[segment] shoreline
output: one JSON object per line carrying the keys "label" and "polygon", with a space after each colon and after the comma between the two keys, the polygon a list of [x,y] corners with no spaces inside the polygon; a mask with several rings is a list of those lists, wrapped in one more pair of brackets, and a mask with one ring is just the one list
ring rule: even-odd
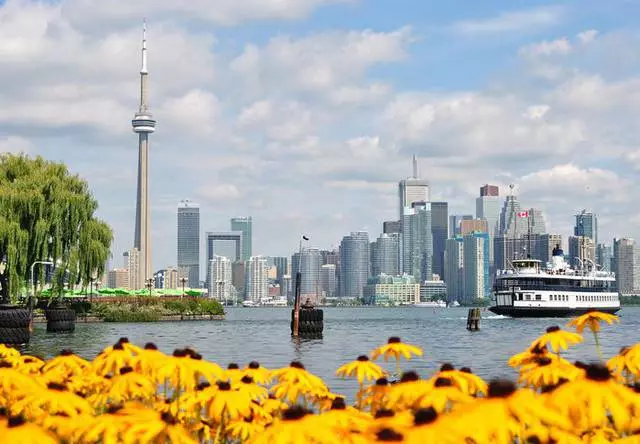
{"label": "shoreline", "polygon": [[[175,315],[164,315],[157,321],[146,321],[134,322],[137,323],[147,323],[166,322],[211,321],[221,321],[225,319],[225,315],[183,315],[177,314]],[[76,324],[81,323],[132,323],[130,322],[106,322],[101,318],[91,315],[86,316],[78,315],[76,318]],[[46,318],[42,315],[34,316],[33,322],[36,324],[46,324]]]}

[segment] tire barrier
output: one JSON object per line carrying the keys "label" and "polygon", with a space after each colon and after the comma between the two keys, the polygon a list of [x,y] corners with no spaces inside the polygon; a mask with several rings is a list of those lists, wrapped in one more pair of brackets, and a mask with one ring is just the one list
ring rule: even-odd
{"label": "tire barrier", "polygon": [[[321,337],[324,328],[323,315],[323,310],[317,309],[300,309],[299,314],[299,321],[298,332],[299,336],[308,337]],[[291,322],[290,324],[292,335],[294,331],[294,324],[295,310],[292,310],[291,315]]]}
{"label": "tire barrier", "polygon": [[0,343],[11,345],[17,345],[29,343],[31,331],[30,329],[31,319],[31,315],[28,309],[18,307],[11,305],[0,305]]}
{"label": "tire barrier", "polygon": [[75,330],[76,318],[76,313],[72,308],[64,307],[56,307],[45,310],[45,316],[47,320],[47,332],[71,332]]}

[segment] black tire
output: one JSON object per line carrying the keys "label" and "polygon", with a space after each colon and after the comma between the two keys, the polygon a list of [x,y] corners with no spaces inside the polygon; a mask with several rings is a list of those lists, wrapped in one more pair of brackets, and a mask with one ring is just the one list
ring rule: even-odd
{"label": "black tire", "polygon": [[323,322],[324,318],[323,314],[323,310],[319,309],[317,309],[316,311],[315,309],[316,315],[316,320],[322,322]]}
{"label": "black tire", "polygon": [[66,307],[55,307],[57,308],[52,308],[45,311],[45,316],[48,322],[75,322],[76,318],[76,313],[73,309]]}
{"label": "black tire", "polygon": [[28,327],[20,328],[14,328],[0,327],[0,343],[10,345],[16,345],[27,344],[30,339],[30,332]]}
{"label": "black tire", "polygon": [[14,307],[2,307],[0,310],[0,328],[24,328],[29,326],[31,319],[31,315],[27,309],[20,308]]}
{"label": "black tire", "polygon": [[47,321],[47,332],[73,332],[75,329],[75,321],[68,321],[65,320],[61,321]]}

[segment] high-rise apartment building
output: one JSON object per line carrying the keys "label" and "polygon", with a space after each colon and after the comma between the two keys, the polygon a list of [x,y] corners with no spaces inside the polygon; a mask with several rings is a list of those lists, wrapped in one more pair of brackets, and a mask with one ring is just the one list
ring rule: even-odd
{"label": "high-rise apartment building", "polygon": [[402,220],[405,208],[410,208],[414,202],[430,202],[430,191],[428,181],[420,179],[419,180],[417,160],[414,154],[412,162],[413,166],[412,177],[399,181],[399,218]]}
{"label": "high-rise apartment building", "polygon": [[129,270],[126,268],[119,268],[108,271],[107,288],[118,288],[127,289],[129,288],[129,284],[128,280],[129,276]]}
{"label": "high-rise apartment building", "polygon": [[269,296],[267,272],[267,258],[260,256],[251,256],[246,263],[245,300],[251,301],[257,304]]}
{"label": "high-rise apartment building", "polygon": [[321,251],[316,248],[305,248],[300,252],[295,253],[291,258],[292,280],[293,289],[295,290],[296,281],[295,281],[298,271],[300,272],[300,295],[303,302],[308,298],[312,300],[317,300],[322,293],[321,270],[323,263],[323,256]]}
{"label": "high-rise apartment building", "polygon": [[[242,262],[242,247],[243,233],[239,231],[233,231],[229,232],[206,232],[207,246],[206,250],[207,264],[216,256],[221,256],[226,257],[233,263],[238,262]],[[207,289],[210,282],[209,267],[207,267],[206,280]],[[241,278],[244,280],[244,271]],[[245,287],[243,283],[242,288]]]}
{"label": "high-rise apartment building", "polygon": [[489,251],[489,237],[488,233],[475,232],[463,236],[464,298],[465,302],[471,302],[476,299],[483,299],[490,296],[491,292],[490,271],[488,251]]}
{"label": "high-rise apartment building", "polygon": [[452,238],[461,234],[460,227],[461,221],[466,220],[472,220],[474,219],[473,215],[449,215],[448,234],[448,238]]}
{"label": "high-rise apartment building", "polygon": [[242,232],[242,242],[241,261],[247,261],[252,255],[252,217],[236,217],[230,219],[230,228],[232,232]]}
{"label": "high-rise apartment building", "polygon": [[614,239],[613,248],[613,266],[618,290],[621,294],[626,296],[631,295],[640,295],[640,253],[634,239],[626,238]]}
{"label": "high-rise apartment building", "polygon": [[583,267],[590,268],[596,263],[596,249],[592,238],[585,236],[570,236],[568,241],[569,247],[569,256],[571,265],[575,268],[579,269]]}
{"label": "high-rise apartment building", "polygon": [[399,234],[397,233],[388,234],[382,233],[376,241],[371,243],[371,265],[372,275],[376,276],[383,273],[387,275],[395,276],[399,274]]}
{"label": "high-rise apartment building", "polygon": [[484,186],[480,187],[480,197],[498,197],[499,195],[499,187],[495,185],[493,185],[485,184]]}
{"label": "high-rise apartment building", "polygon": [[238,298],[245,300],[245,290],[246,268],[246,263],[241,261],[232,263],[232,284],[236,294]]}
{"label": "high-rise apartment building", "polygon": [[432,279],[433,274],[432,269],[433,241],[431,225],[431,213],[430,204],[426,202],[414,202],[411,208],[406,208],[403,217],[402,240],[402,272],[411,275],[420,283]]}
{"label": "high-rise apartment building", "polygon": [[432,268],[432,272],[438,275],[441,279],[445,279],[444,254],[446,246],[446,241],[448,237],[448,223],[449,219],[448,212],[448,202],[431,202],[431,219],[433,246]]}
{"label": "high-rise apartment building", "polygon": [[162,289],[175,289],[179,288],[180,284],[179,280],[180,276],[179,269],[172,267],[168,267],[168,268],[160,270],[154,274],[155,284],[155,288]]}
{"label": "high-rise apartment building", "polygon": [[321,282],[322,292],[324,297],[328,297],[332,298],[336,296],[337,288],[337,282],[336,265],[332,264],[325,264],[321,266]]}
{"label": "high-rise apartment building", "polygon": [[128,261],[127,267],[128,273],[128,281],[130,290],[137,290],[145,288],[145,283],[143,271],[141,268],[141,254],[137,248],[133,248],[129,250],[127,255]]}
{"label": "high-rise apartment building", "polygon": [[343,237],[340,247],[340,297],[347,298],[361,299],[363,294],[363,287],[366,285],[370,270],[369,261],[369,237],[367,232],[352,232],[350,235]]}
{"label": "high-rise apartment building", "polygon": [[283,284],[283,276],[288,274],[288,268],[289,262],[287,257],[269,257],[269,263],[276,267],[276,276],[275,280],[279,285],[282,290]]}
{"label": "high-rise apartment building", "polygon": [[598,231],[597,216],[593,212],[589,212],[585,210],[583,210],[575,216],[574,236],[585,236],[593,240],[593,244],[596,245],[598,244]]}
{"label": "high-rise apartment building", "polygon": [[384,221],[383,224],[383,233],[388,234],[396,233],[400,233],[401,231],[401,221],[397,220],[399,221]]}
{"label": "high-rise apartment building", "polygon": [[477,219],[465,220],[460,220],[460,235],[464,236],[465,235],[475,232],[481,232],[488,233],[489,228],[487,219],[481,219],[475,218]]}
{"label": "high-rise apartment building", "polygon": [[540,235],[540,241],[537,254],[535,258],[541,260],[543,265],[552,262],[552,253],[554,249],[559,245],[561,249],[563,244],[562,235],[556,234],[547,234],[549,233]]}
{"label": "high-rise apartment building", "polygon": [[611,271],[613,253],[611,245],[601,244],[596,245],[596,262],[599,268],[600,269],[606,271]]}
{"label": "high-rise apartment building", "polygon": [[231,298],[233,286],[232,273],[232,263],[228,258],[216,255],[209,262],[209,270],[208,274],[210,278],[208,285],[208,294],[210,298],[213,298],[221,302],[230,300]]}
{"label": "high-rise apartment building", "polygon": [[445,274],[447,277],[446,283],[447,293],[447,300],[451,302],[456,301],[460,302],[464,300],[464,261],[463,236],[457,236],[446,240],[445,259]]}
{"label": "high-rise apartment building", "polygon": [[486,184],[480,188],[480,196],[476,198],[476,218],[485,220],[487,223],[487,232],[489,235],[489,257],[490,265],[493,266],[494,260],[494,244],[493,240],[499,233],[499,227],[501,208],[502,203],[499,194],[499,188],[498,186]]}
{"label": "high-rise apartment building", "polygon": [[177,265],[182,276],[188,279],[187,287],[194,288],[199,287],[200,275],[200,209],[198,205],[188,200],[184,200],[179,203],[177,210]]}

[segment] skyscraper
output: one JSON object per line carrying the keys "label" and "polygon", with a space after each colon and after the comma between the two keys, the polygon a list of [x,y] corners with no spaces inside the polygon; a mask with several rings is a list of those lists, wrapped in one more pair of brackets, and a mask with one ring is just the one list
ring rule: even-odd
{"label": "skyscraper", "polygon": [[598,244],[596,247],[596,263],[602,270],[607,271],[611,271],[611,261],[613,253],[610,245],[602,244]]}
{"label": "skyscraper", "polygon": [[382,233],[375,242],[371,243],[371,263],[372,275],[376,276],[382,273],[389,275],[394,276],[399,274],[399,237],[398,233],[387,234]]}
{"label": "skyscraper", "polygon": [[[206,239],[207,244],[206,253],[207,260],[206,281],[207,289],[211,284],[210,276],[210,270],[209,263],[216,255],[226,257],[233,263],[242,262],[241,258],[242,252],[242,232],[206,232]],[[235,288],[240,292],[244,285],[244,268],[241,275],[242,284]]]}
{"label": "skyscraper", "polygon": [[410,208],[414,202],[430,202],[430,193],[428,181],[419,179],[418,174],[418,168],[416,156],[414,154],[412,161],[413,170],[412,173],[412,177],[399,181],[399,219],[402,220],[405,208]]}
{"label": "skyscraper", "polygon": [[576,222],[574,228],[574,236],[585,236],[591,238],[593,241],[594,245],[598,245],[598,239],[597,216],[592,212],[587,212],[586,210],[582,210],[581,212],[575,215]]}
{"label": "skyscraper", "polygon": [[490,296],[491,288],[489,262],[488,252],[489,248],[489,237],[487,233],[474,232],[463,236],[463,257],[464,279],[464,298],[465,302],[471,302],[476,299],[482,299]]}
{"label": "skyscraper", "polygon": [[569,257],[571,265],[575,268],[583,268],[581,267],[591,268],[596,262],[596,248],[591,237],[585,236],[570,236],[568,241],[569,247]]}
{"label": "skyscraper", "polygon": [[562,235],[556,234],[542,234],[540,237],[540,241],[537,254],[536,254],[535,258],[541,260],[543,265],[544,265],[552,260],[552,253],[554,248],[558,245],[562,248],[563,243],[562,240]]}
{"label": "skyscraper", "polygon": [[400,233],[401,231],[401,221],[384,221],[383,224],[383,233],[387,234],[396,233]]}
{"label": "skyscraper", "polygon": [[430,204],[426,202],[414,202],[412,208],[406,208],[403,217],[402,240],[402,256],[403,272],[414,276],[417,281],[421,283],[432,278],[433,239],[431,225],[431,213]]}
{"label": "skyscraper", "polygon": [[614,239],[613,248],[613,261],[614,267],[613,271],[616,277],[616,282],[618,290],[622,295],[636,295],[640,294],[640,255],[635,240],[628,238]]}
{"label": "skyscraper", "polygon": [[199,261],[200,253],[200,214],[198,205],[187,200],[182,200],[178,206],[177,213],[177,263],[180,274],[188,279],[188,287],[195,288],[199,287],[200,269]]}
{"label": "skyscraper", "polygon": [[143,279],[140,260],[141,259],[141,255],[137,248],[134,248],[129,251],[127,256],[128,260],[127,268],[128,272],[128,282],[130,290],[137,290],[145,288],[145,282]]}
{"label": "skyscraper", "polygon": [[335,297],[337,289],[337,282],[336,265],[332,264],[325,264],[321,266],[321,285],[323,294],[327,297]]}
{"label": "skyscraper", "polygon": [[456,301],[461,302],[464,298],[464,259],[463,236],[457,236],[446,240],[445,259],[445,273],[447,277],[446,283],[447,293],[447,300],[451,302]]}
{"label": "skyscraper", "polygon": [[448,237],[448,202],[431,202],[431,218],[433,245],[433,261],[432,270],[434,274],[438,274],[441,279],[445,280],[444,254],[446,246],[446,241]]}
{"label": "skyscraper", "polygon": [[460,225],[463,220],[473,220],[473,215],[450,215],[449,218],[448,230],[449,238],[452,238],[461,234],[460,229]]}
{"label": "skyscraper", "polygon": [[151,253],[150,220],[149,185],[148,158],[149,154],[149,135],[155,131],[156,122],[153,118],[148,106],[148,80],[146,34],[146,20],[143,27],[142,52],[142,60],[140,74],[140,104],[132,122],[133,131],[139,135],[139,148],[136,217],[134,241],[134,247],[138,252],[140,259],[139,275],[136,279],[143,283],[152,278]]}
{"label": "skyscraper", "polygon": [[480,196],[476,198],[476,218],[486,220],[487,222],[489,238],[489,260],[492,266],[494,262],[494,245],[493,240],[499,232],[499,225],[501,209],[501,203],[499,195],[499,188],[494,185],[490,185],[486,184],[480,188]]}
{"label": "skyscraper", "polygon": [[208,274],[210,277],[208,284],[208,294],[210,298],[213,298],[221,302],[230,300],[233,286],[232,279],[232,263],[228,258],[215,255],[212,259],[208,261]]}
{"label": "skyscraper", "polygon": [[256,302],[260,302],[268,297],[269,294],[268,289],[267,266],[267,258],[260,256],[251,256],[246,263],[246,267],[245,300]]}
{"label": "skyscraper", "polygon": [[321,294],[321,288],[322,284],[320,275],[323,262],[322,252],[316,248],[304,248],[302,252],[298,252],[293,255],[291,260],[291,264],[293,283],[293,287],[295,290],[295,281],[298,270],[300,273],[300,294],[303,303],[306,298],[315,299]]}
{"label": "skyscraper", "polygon": [[246,261],[252,256],[252,217],[236,217],[230,219],[230,225],[231,231],[237,232],[238,231],[242,232],[243,236],[242,241],[242,247],[241,260]]}
{"label": "skyscraper", "polygon": [[343,237],[340,247],[340,297],[347,298],[361,299],[363,294],[363,288],[366,284],[369,276],[369,237],[367,232],[352,232],[350,235]]}

